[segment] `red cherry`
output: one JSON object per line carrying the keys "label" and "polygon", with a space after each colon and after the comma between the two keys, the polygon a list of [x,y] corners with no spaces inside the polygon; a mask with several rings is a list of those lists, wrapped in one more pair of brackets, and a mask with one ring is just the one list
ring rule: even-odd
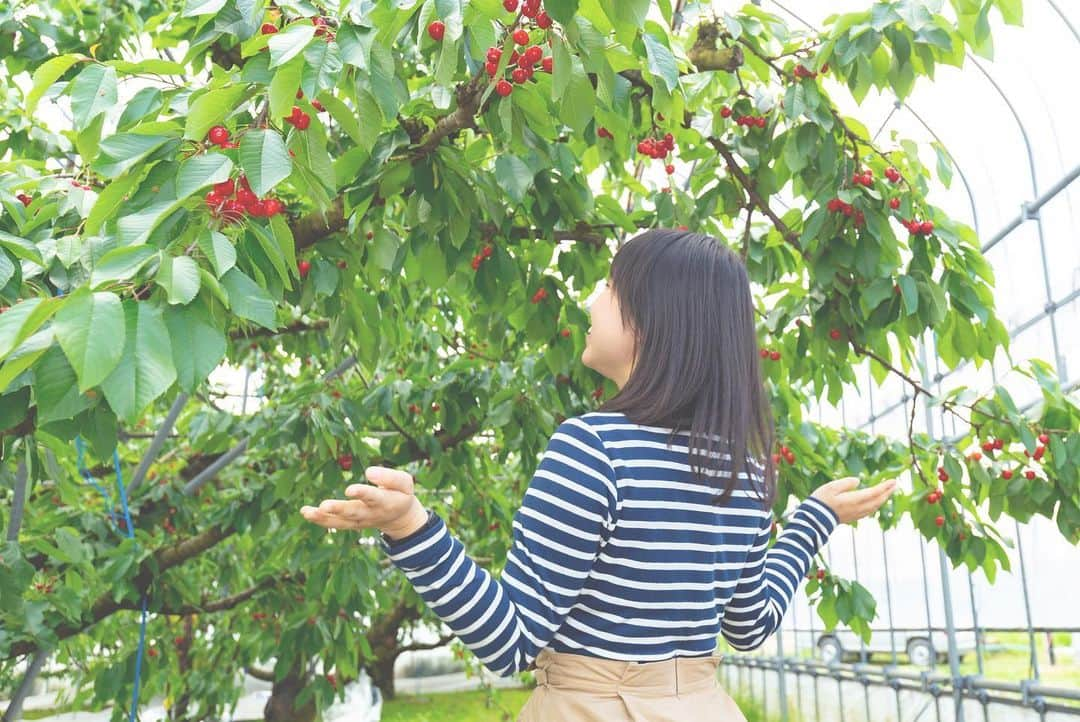
{"label": "red cherry", "polygon": [[725,118],[729,118],[732,114],[732,109],[726,105],[721,107],[720,113],[721,117]]}
{"label": "red cherry", "polygon": [[1038,436],[1039,443],[1044,445],[1048,444],[1050,440],[1048,434],[1043,433]]}
{"label": "red cherry", "polygon": [[302,113],[300,117],[295,121],[294,126],[299,130],[305,130],[309,127],[310,123],[310,117],[307,113]]}
{"label": "red cherry", "polygon": [[543,51],[541,47],[537,45],[533,45],[526,49],[524,56],[534,65],[543,58]]}
{"label": "red cherry", "polygon": [[760,357],[763,359],[768,358],[770,354],[769,350],[765,348],[761,348],[759,352]]}
{"label": "red cherry", "polygon": [[945,520],[944,516],[940,515],[938,515],[935,519],[934,521],[936,525],[936,526],[940,527],[944,526]]}
{"label": "red cherry", "polygon": [[1011,470],[1007,469],[1002,472],[1002,476],[1005,480],[1009,480],[1013,477],[1013,473]]}
{"label": "red cherry", "polygon": [[826,574],[825,570],[821,569],[820,568],[817,572],[817,580],[820,581],[824,580],[826,576]]}
{"label": "red cherry", "polygon": [[503,5],[504,9],[508,12],[515,12],[518,8],[518,0],[504,0]]}
{"label": "red cherry", "polygon": [[24,193],[20,193],[15,196],[24,206],[24,207],[29,206],[32,202],[32,198],[28,195]]}
{"label": "red cherry", "polygon": [[789,447],[782,445],[780,448],[780,453],[786,456],[791,453]]}
{"label": "red cherry", "polygon": [[781,355],[779,351],[775,350],[769,354],[770,359],[773,361],[777,361],[780,359]]}
{"label": "red cherry", "polygon": [[568,337],[571,335],[571,331],[568,329],[562,329],[561,334],[564,338]]}
{"label": "red cherry", "polygon": [[298,266],[299,276],[302,278],[306,278],[310,271],[312,265],[309,261],[305,260],[298,261]]}
{"label": "red cherry", "polygon": [[669,175],[673,174],[675,172],[675,168],[673,164],[669,164],[665,166],[665,172]]}
{"label": "red cherry", "polygon": [[895,197],[889,200],[889,204],[890,208],[894,210],[899,209],[901,202],[899,198]]}
{"label": "red cherry", "polygon": [[496,61],[488,61],[485,65],[485,69],[489,76],[493,78],[497,74],[498,62]]}
{"label": "red cherry", "polygon": [[540,12],[535,18],[537,26],[542,29],[547,29],[552,26],[553,22],[549,15],[545,12]]}
{"label": "red cherry", "polygon": [[278,27],[271,23],[264,23],[261,27],[261,33],[264,35],[273,34],[278,32]]}
{"label": "red cherry", "polygon": [[527,30],[519,29],[512,34],[513,41],[519,46],[524,46],[528,44],[529,40],[529,34]]}
{"label": "red cherry", "polygon": [[981,453],[976,451],[971,454],[970,457],[972,460],[977,461],[981,460],[982,456],[982,454]]}
{"label": "red cherry", "polygon": [[482,250],[483,257],[490,257],[493,253],[493,246],[487,244]]}
{"label": "red cherry", "polygon": [[599,127],[597,131],[598,137],[604,138],[613,139],[613,135],[611,134],[609,130],[604,127]]}
{"label": "red cherry", "polygon": [[1034,480],[1036,477],[1036,472],[1032,470],[1027,470],[1029,471],[1025,471],[1025,477],[1029,480]]}
{"label": "red cherry", "polygon": [[998,450],[1002,449],[1004,445],[1004,440],[1000,438],[996,438],[993,442],[993,447]]}
{"label": "red cherry", "polygon": [[497,62],[501,59],[502,52],[501,48],[496,47],[492,47],[487,50],[486,56],[486,60],[490,62]]}
{"label": "red cherry", "polygon": [[427,32],[432,39],[436,41],[441,41],[445,34],[445,24],[442,22],[437,20],[430,23],[427,28]]}
{"label": "red cherry", "polygon": [[834,328],[829,331],[830,339],[835,340],[839,340],[841,337],[841,333],[838,329]]}
{"label": "red cherry", "polygon": [[778,453],[773,453],[771,456],[772,460],[774,464],[779,464],[781,460],[781,455]]}
{"label": "red cherry", "polygon": [[343,454],[339,455],[337,460],[341,469],[347,471],[352,469],[353,458],[351,454]]}
{"label": "red cherry", "polygon": [[159,653],[157,649],[153,647],[152,647],[147,650],[148,657],[154,658],[157,657]]}
{"label": "red cherry", "polygon": [[1032,458],[1037,461],[1042,459],[1045,452],[1045,446],[1038,446]]}
{"label": "red cherry", "polygon": [[511,77],[514,83],[520,84],[524,83],[527,79],[526,71],[520,67],[514,69],[511,74]]}
{"label": "red cherry", "polygon": [[205,204],[212,209],[217,209],[221,205],[223,198],[215,191],[210,191],[205,196]]}
{"label": "red cherry", "polygon": [[933,232],[934,228],[934,223],[928,220],[922,222],[920,228],[922,234],[927,235]]}
{"label": "red cherry", "polygon": [[374,233],[373,235],[373,231],[367,231],[366,234],[366,239],[369,240],[373,239]]}
{"label": "red cherry", "polygon": [[213,191],[219,194],[220,196],[225,197],[231,196],[234,192],[235,188],[235,182],[231,179],[218,183],[213,186]]}
{"label": "red cherry", "polygon": [[229,131],[224,126],[216,125],[209,130],[208,137],[210,142],[219,145],[225,143],[229,138]]}
{"label": "red cherry", "polygon": [[269,198],[264,201],[264,206],[265,216],[270,217],[279,214],[284,210],[284,206],[282,202],[275,198]]}
{"label": "red cherry", "polygon": [[512,91],[513,87],[511,83],[504,79],[501,79],[496,85],[495,90],[500,96],[505,97],[509,95]]}

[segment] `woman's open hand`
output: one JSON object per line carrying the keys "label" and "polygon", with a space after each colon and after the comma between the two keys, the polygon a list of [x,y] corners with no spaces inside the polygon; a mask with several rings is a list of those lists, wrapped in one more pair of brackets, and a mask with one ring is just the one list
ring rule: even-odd
{"label": "woman's open hand", "polygon": [[406,472],[379,466],[372,466],[365,469],[365,477],[374,484],[352,484],[344,490],[349,500],[325,499],[318,507],[302,506],[300,512],[306,519],[327,528],[360,530],[368,528],[377,528],[392,539],[404,537],[423,526],[427,520],[427,513],[413,493],[414,483],[413,477]]}
{"label": "woman's open hand", "polygon": [[889,479],[869,488],[856,490],[860,480],[856,477],[845,477],[822,484],[811,495],[830,507],[836,514],[840,523],[847,523],[872,514],[878,510],[897,487],[896,479]]}

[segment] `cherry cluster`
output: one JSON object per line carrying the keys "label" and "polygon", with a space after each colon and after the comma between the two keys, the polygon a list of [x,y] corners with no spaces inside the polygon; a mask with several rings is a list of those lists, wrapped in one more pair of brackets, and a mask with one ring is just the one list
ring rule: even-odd
{"label": "cherry cluster", "polygon": [[864,214],[861,210],[857,210],[850,204],[838,198],[833,198],[827,204],[827,209],[831,212],[842,212],[846,217],[854,217],[856,226],[861,226],[865,224],[865,218]]}
{"label": "cherry cluster", "polygon": [[[495,91],[504,98],[512,92],[513,84],[522,84],[533,78],[536,65],[539,63],[543,72],[551,73],[553,68],[553,60],[551,56],[544,57],[544,51],[540,45],[529,45],[530,35],[527,30],[520,28],[513,33],[514,43],[525,49],[520,53],[516,50],[512,51],[509,57],[507,67],[512,69],[510,75],[513,82],[507,81],[505,77],[496,82]],[[485,68],[490,78],[494,78],[498,71],[498,67],[503,51],[498,47],[492,47],[487,50]]]}
{"label": "cherry cluster", "polygon": [[294,105],[292,108],[291,115],[284,118],[284,122],[292,124],[297,129],[302,131],[307,129],[310,125],[310,115],[305,112],[298,106]]}
{"label": "cherry cluster", "polygon": [[762,359],[769,359],[773,361],[778,361],[781,357],[780,351],[776,350],[770,350],[766,348],[760,348],[759,354]]}
{"label": "cherry cluster", "polygon": [[[667,133],[661,138],[647,138],[639,142],[637,146],[637,151],[654,159],[662,160],[666,158],[668,154],[674,151],[675,147],[674,139],[672,133]],[[673,174],[675,169],[673,165],[669,163],[665,165],[665,172],[669,175]]]}
{"label": "cherry cluster", "polygon": [[772,459],[775,464],[779,464],[782,459],[790,465],[795,463],[796,458],[793,452],[785,445],[781,445],[778,453],[772,454]]}
{"label": "cherry cluster", "polygon": [[271,217],[285,211],[284,204],[277,198],[259,199],[251,189],[246,176],[240,175],[235,181],[231,179],[215,184],[212,190],[206,194],[204,201],[214,217],[219,217],[226,223],[238,222],[245,214],[255,217]]}
{"label": "cherry cluster", "polygon": [[209,131],[207,136],[210,143],[217,145],[223,149],[235,149],[239,147],[239,144],[230,140],[230,135],[228,129],[221,125],[215,125]]}
{"label": "cherry cluster", "polygon": [[901,224],[913,235],[928,235],[932,233],[934,229],[934,222],[929,220],[921,221],[914,219],[901,219]]}
{"label": "cherry cluster", "polygon": [[474,271],[478,270],[481,263],[493,254],[493,247],[490,245],[486,245],[481,252],[476,254],[472,259],[471,265]]}

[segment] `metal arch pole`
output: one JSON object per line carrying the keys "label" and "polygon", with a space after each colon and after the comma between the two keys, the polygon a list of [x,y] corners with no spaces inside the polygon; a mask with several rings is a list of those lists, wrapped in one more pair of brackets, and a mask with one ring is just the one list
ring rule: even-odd
{"label": "metal arch pole", "polygon": [[[979,628],[977,608],[975,602],[973,576],[969,568],[967,572],[968,581],[969,597],[971,605],[975,638],[977,666],[978,675],[981,677],[984,673],[984,667],[982,655],[982,643]],[[984,722],[989,722],[988,707],[988,701],[984,699],[979,701],[981,702],[982,714]]]}
{"label": "metal arch pole", "polygon": [[[943,544],[937,543],[944,612],[948,643],[948,655],[950,668],[952,693],[954,704],[954,719],[958,722],[964,722],[965,717],[964,712],[962,691],[959,684],[960,677],[959,660],[953,611],[949,566]],[[924,385],[928,385],[925,336],[920,342],[921,371]],[[923,401],[928,434],[934,439],[934,426],[933,411],[928,404]],[[936,663],[936,652],[934,662]]]}
{"label": "metal arch pole", "polygon": [[[1064,363],[1060,350],[1055,317],[1053,311],[1054,307],[1046,254],[1045,235],[1041,219],[1041,213],[1036,212],[1032,214],[1024,213],[1029,218],[1033,217],[1035,221],[1042,259],[1043,272],[1048,314],[1056,366],[1060,378],[1066,378]],[[1037,197],[1039,193],[1035,165],[1030,140],[1025,127],[1013,105],[993,77],[969,52],[967,56],[977,68],[981,71],[997,92],[1012,114],[1017,124],[1024,142],[1027,155],[1033,195]],[[1026,202],[1021,208],[1028,210]]]}
{"label": "metal arch pole", "polygon": [[[883,561],[885,572],[886,594],[886,600],[889,622],[890,645],[892,662],[892,667],[895,668],[898,664],[895,640],[895,623],[892,604],[891,588],[891,584],[889,580],[889,564],[887,550],[887,536],[882,528],[882,545]],[[901,720],[902,713],[899,689],[895,689],[895,698],[897,714],[897,722]]]}
{"label": "metal arch pole", "polygon": [[[852,544],[852,548],[854,575],[855,579],[859,579],[857,548],[855,533],[855,527],[851,525],[850,529]],[[864,695],[866,722],[873,722],[870,712],[869,689],[868,685],[864,684]],[[866,649],[866,644],[860,635],[860,661],[863,665],[868,664],[869,656]]]}
{"label": "metal arch pole", "polygon": [[1040,674],[1035,643],[1028,585],[1025,559],[1022,546],[1020,525],[1018,521],[1014,519],[1017,538],[1017,548],[1020,565],[1022,587],[1025,609],[1025,615],[1029,641],[1030,659],[1036,683],[1040,680]]}
{"label": "metal arch pole", "polygon": [[1069,30],[1076,40],[1079,45],[1080,43],[1080,33],[1072,24],[1068,18],[1053,0],[1047,0],[1048,4],[1056,13]]}

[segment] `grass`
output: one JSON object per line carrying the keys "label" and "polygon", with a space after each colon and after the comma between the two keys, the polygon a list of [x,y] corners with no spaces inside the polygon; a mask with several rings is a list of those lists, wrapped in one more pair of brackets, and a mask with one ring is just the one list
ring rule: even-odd
{"label": "grass", "polygon": [[[402,695],[383,704],[382,722],[512,722],[531,694],[533,689],[502,688],[495,690],[475,690],[460,692],[419,695]],[[775,722],[764,717],[759,704],[733,696],[749,722]]]}

